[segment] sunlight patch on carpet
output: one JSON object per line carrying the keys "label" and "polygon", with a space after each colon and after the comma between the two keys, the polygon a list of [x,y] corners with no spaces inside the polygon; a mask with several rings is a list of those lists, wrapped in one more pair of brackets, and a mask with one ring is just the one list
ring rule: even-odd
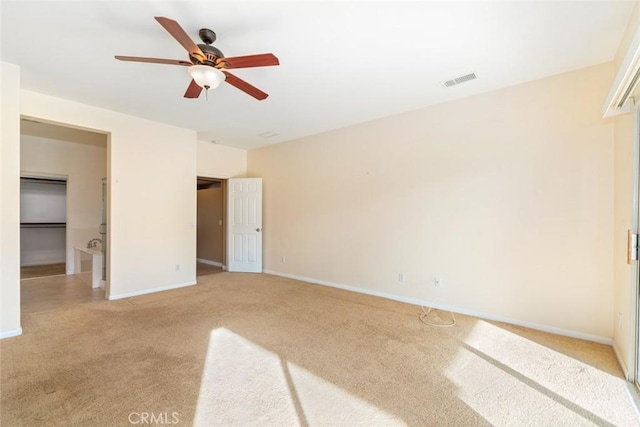
{"label": "sunlight patch on carpet", "polygon": [[194,421],[194,426],[223,425],[330,425],[338,424],[361,425],[405,425],[402,421],[380,409],[300,367],[224,328],[218,328],[211,332]]}
{"label": "sunlight patch on carpet", "polygon": [[372,404],[354,396],[346,391],[294,364],[288,363],[304,413],[309,425],[362,426],[381,426],[406,425],[402,421]]}
{"label": "sunlight patch on carpet", "polygon": [[596,368],[484,321],[478,321],[464,341],[464,348],[459,351],[444,373],[458,388],[458,397],[491,423],[499,425],[508,420],[512,422],[527,422],[527,418],[556,425],[581,425],[585,424],[639,426],[638,414],[628,404],[630,397],[626,381]]}

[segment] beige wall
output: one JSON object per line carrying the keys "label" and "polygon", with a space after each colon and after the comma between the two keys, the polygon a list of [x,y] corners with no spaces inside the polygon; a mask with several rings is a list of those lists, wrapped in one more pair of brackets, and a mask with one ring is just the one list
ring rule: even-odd
{"label": "beige wall", "polygon": [[108,168],[110,200],[109,213],[110,272],[109,281],[111,299],[187,285],[195,283],[196,159],[196,135],[193,131],[93,107],[28,91],[21,90],[21,113],[27,117],[99,131],[110,132]]}
{"label": "beige wall", "polygon": [[620,44],[617,50],[616,54],[614,58],[614,64],[617,69],[622,62],[626,54],[630,44],[637,31],[640,24],[640,1],[635,0],[635,4],[629,17],[626,29]]}
{"label": "beige wall", "polygon": [[19,67],[2,62],[2,143],[0,165],[1,205],[0,228],[1,262],[0,337],[20,333],[19,234],[19,207],[19,198],[20,132],[19,123],[21,115],[27,118],[108,134],[107,168],[110,204],[108,214],[110,247],[108,261],[110,272],[108,277],[111,299],[194,284],[196,251],[196,177],[197,163],[202,176],[226,177],[245,174],[246,152],[226,147],[206,148],[198,151],[195,131],[184,129],[25,90],[20,90]]}
{"label": "beige wall", "polygon": [[632,114],[615,117],[615,195],[614,266],[614,347],[626,373],[633,360],[632,347],[633,341],[631,336],[632,316],[631,310],[632,292],[632,273],[631,266],[627,264],[627,230],[632,230],[633,174],[633,139],[634,121]]}
{"label": "beige wall", "polygon": [[[601,119],[601,107],[613,76],[612,64],[605,64],[465,99],[248,152],[248,175],[264,177],[264,266],[268,271],[444,307],[605,342],[613,337],[613,122]],[[441,278],[442,288],[433,287],[434,277]],[[407,280],[398,281],[401,272]]]}
{"label": "beige wall", "polygon": [[[632,313],[633,303],[632,267],[627,264],[627,230],[632,230],[633,186],[634,181],[633,168],[634,119],[632,114],[615,117],[615,215],[614,242],[615,246],[614,255],[614,329],[613,346],[625,373],[629,376],[634,358],[634,352],[633,323],[636,316]],[[640,26],[640,2],[637,1],[629,18],[628,25],[614,60],[614,64],[617,71],[625,56],[632,40]],[[639,91],[637,87],[634,96],[638,99]]]}
{"label": "beige wall", "polygon": [[210,188],[197,191],[197,259],[218,263],[222,267],[223,259],[223,232],[224,228],[223,223],[223,192],[222,188]]}
{"label": "beige wall", "polygon": [[244,177],[246,173],[247,161],[247,154],[246,150],[225,146],[204,141],[197,141],[197,172],[198,176],[214,178],[223,178]]}
{"label": "beige wall", "polygon": [[53,140],[77,143],[105,148],[107,143],[107,137],[105,134],[88,131],[76,128],[66,127],[28,120],[21,120],[20,126],[22,135],[26,135]]}
{"label": "beige wall", "polygon": [[19,229],[19,200],[20,148],[19,144],[20,134],[20,71],[18,66],[2,62],[0,66],[0,91],[2,95],[0,102],[0,241],[0,338],[21,334],[20,312],[19,263],[20,234]]}
{"label": "beige wall", "polygon": [[74,252],[73,247],[77,245],[85,246],[91,238],[101,238],[99,231],[102,215],[102,178],[106,177],[107,160],[106,145],[106,136],[102,134],[103,147],[31,136],[22,134],[21,139],[21,155],[20,162],[22,173],[28,175],[51,174],[67,176],[67,239],[66,244],[67,274],[72,274],[74,270]]}

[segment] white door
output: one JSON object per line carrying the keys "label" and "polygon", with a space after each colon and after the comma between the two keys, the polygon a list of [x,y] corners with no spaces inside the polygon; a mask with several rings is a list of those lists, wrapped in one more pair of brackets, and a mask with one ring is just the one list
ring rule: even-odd
{"label": "white door", "polygon": [[233,272],[249,272],[262,273],[262,178],[237,178],[228,180],[227,186],[228,226],[228,239],[227,270]]}

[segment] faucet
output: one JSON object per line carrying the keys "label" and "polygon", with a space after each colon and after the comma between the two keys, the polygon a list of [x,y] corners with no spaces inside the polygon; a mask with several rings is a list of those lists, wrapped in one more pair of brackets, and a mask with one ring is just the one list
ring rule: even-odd
{"label": "faucet", "polygon": [[90,240],[87,245],[87,249],[91,249],[96,247],[98,243],[102,244],[102,240],[97,238],[94,238]]}

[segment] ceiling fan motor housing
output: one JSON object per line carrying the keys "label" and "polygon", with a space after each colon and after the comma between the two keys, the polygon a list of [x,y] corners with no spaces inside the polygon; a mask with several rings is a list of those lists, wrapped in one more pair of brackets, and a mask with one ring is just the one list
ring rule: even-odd
{"label": "ceiling fan motor housing", "polygon": [[198,46],[201,50],[204,53],[205,57],[204,61],[201,60],[190,55],[190,58],[193,63],[197,64],[201,63],[207,65],[216,66],[216,59],[220,58],[224,58],[224,54],[218,49],[213,46],[209,45],[202,44],[198,44]]}
{"label": "ceiling fan motor housing", "polygon": [[199,36],[204,44],[198,44],[198,46],[205,55],[205,59],[201,60],[190,55],[190,58],[193,63],[198,64],[202,63],[206,65],[215,66],[216,64],[216,59],[220,58],[224,58],[224,54],[220,50],[215,47],[211,45],[217,38],[215,32],[211,30],[206,28],[199,29]]}

